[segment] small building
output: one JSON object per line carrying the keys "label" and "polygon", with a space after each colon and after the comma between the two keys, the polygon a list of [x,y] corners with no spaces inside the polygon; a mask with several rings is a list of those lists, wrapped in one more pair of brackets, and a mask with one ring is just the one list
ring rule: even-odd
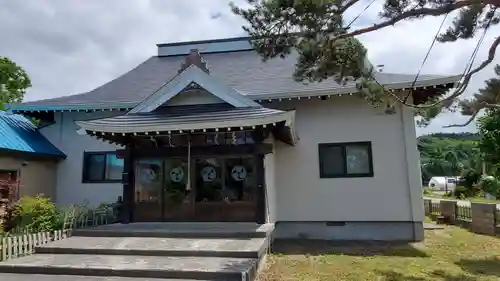
{"label": "small building", "polygon": [[65,154],[58,149],[39,132],[37,127],[28,119],[20,115],[10,114],[0,110],[0,180],[16,183],[16,193],[14,197],[43,195],[54,199],[55,194],[57,166],[58,161],[65,159]]}
{"label": "small building", "polygon": [[[393,114],[387,114],[358,96],[355,82],[340,85],[331,79],[318,83],[298,83],[292,78],[297,55],[263,61],[253,49],[248,38],[227,39],[167,44],[158,44],[158,53],[125,74],[87,93],[51,99],[11,105],[12,111],[53,123],[40,130],[48,139],[66,154],[67,158],[57,164],[57,201],[58,205],[79,204],[86,199],[93,205],[115,202],[119,196],[123,198],[122,223],[150,221],[209,221],[275,223],[275,236],[285,238],[302,237],[327,239],[422,240],[424,217],[419,164],[413,110],[399,104]],[[461,76],[419,75],[417,82],[414,75],[374,72],[377,81],[414,104],[420,104],[432,97],[443,95]]]}
{"label": "small building", "polygon": [[443,191],[445,192],[454,191],[460,179],[460,177],[456,176],[452,177],[442,176],[434,176],[429,180],[428,187],[429,189],[437,191]]}

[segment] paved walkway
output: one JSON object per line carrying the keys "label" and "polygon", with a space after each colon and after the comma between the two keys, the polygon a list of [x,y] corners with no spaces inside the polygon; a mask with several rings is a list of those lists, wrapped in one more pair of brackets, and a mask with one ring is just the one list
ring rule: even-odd
{"label": "paved walkway", "polygon": [[444,229],[444,226],[443,225],[439,225],[435,223],[424,223],[423,226],[424,226],[424,230],[437,230]]}

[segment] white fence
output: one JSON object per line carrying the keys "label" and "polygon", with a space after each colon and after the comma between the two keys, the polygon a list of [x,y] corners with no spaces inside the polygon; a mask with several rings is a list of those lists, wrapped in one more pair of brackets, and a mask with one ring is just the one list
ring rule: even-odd
{"label": "white fence", "polygon": [[63,230],[58,230],[53,232],[46,232],[27,234],[21,234],[14,236],[0,238],[0,261],[4,261],[10,259],[32,254],[37,246],[40,246],[48,243],[54,241],[62,240],[68,236]]}
{"label": "white fence", "polygon": [[3,261],[27,255],[34,253],[36,247],[55,241],[58,241],[69,237],[72,229],[76,229],[109,224],[114,223],[116,219],[112,210],[107,207],[94,209],[90,209],[73,206],[65,212],[63,230],[58,230],[51,232],[47,232],[31,233],[27,230],[20,230],[8,236],[4,237],[0,236],[0,261]]}

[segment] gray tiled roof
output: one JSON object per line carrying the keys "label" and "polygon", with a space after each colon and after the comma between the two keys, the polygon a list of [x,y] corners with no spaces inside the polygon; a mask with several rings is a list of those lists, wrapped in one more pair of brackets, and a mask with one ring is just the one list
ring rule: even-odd
{"label": "gray tiled roof", "polygon": [[[292,75],[297,58],[292,55],[284,59],[278,58],[263,62],[255,51],[250,51],[233,52],[204,54],[203,58],[207,61],[210,73],[224,83],[238,91],[255,99],[282,98],[312,95],[318,92],[330,94],[356,92],[354,82],[343,87],[332,80],[307,84],[294,81]],[[22,107],[76,107],[96,108],[134,106],[156,91],[165,83],[174,77],[184,60],[185,56],[163,57],[153,56],[135,68],[121,76],[87,93],[44,100],[23,103]],[[410,87],[415,75],[384,73],[375,73],[378,82],[386,85],[390,88],[401,88]],[[428,86],[452,83],[458,81],[460,76],[420,75],[419,80],[414,86]],[[12,109],[17,109],[15,104]]]}
{"label": "gray tiled roof", "polygon": [[[284,117],[287,117],[289,112],[261,107],[239,108],[229,107],[224,104],[215,104],[212,106],[185,106],[169,108],[169,107],[154,113],[144,113],[124,114],[113,117],[84,121],[78,121],[75,123],[82,128],[89,131],[121,133],[144,132],[148,132],[178,130],[195,130],[213,128],[235,127],[268,124],[260,122],[266,120],[272,120],[268,123],[274,123],[285,121]],[[228,125],[228,121],[233,125]]]}

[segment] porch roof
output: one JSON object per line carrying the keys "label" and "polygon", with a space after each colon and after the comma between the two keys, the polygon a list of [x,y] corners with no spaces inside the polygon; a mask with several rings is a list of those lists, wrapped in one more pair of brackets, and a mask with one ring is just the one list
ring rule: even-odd
{"label": "porch roof", "polygon": [[[295,111],[284,111],[262,107],[240,108],[228,107],[224,105],[207,105],[205,109],[199,110],[200,106],[193,107],[191,110],[184,106],[177,108],[173,107],[149,113],[132,113],[106,118],[84,121],[78,121],[74,122],[83,130],[95,134],[120,134],[124,135],[131,134],[142,134],[154,136],[166,133],[170,134],[194,132],[215,131],[225,132],[230,131],[260,128],[262,127],[272,129],[278,139],[286,143],[293,145],[296,140],[294,125]],[[219,107],[219,110],[214,110],[213,107]],[[178,113],[183,111],[183,115]]]}

